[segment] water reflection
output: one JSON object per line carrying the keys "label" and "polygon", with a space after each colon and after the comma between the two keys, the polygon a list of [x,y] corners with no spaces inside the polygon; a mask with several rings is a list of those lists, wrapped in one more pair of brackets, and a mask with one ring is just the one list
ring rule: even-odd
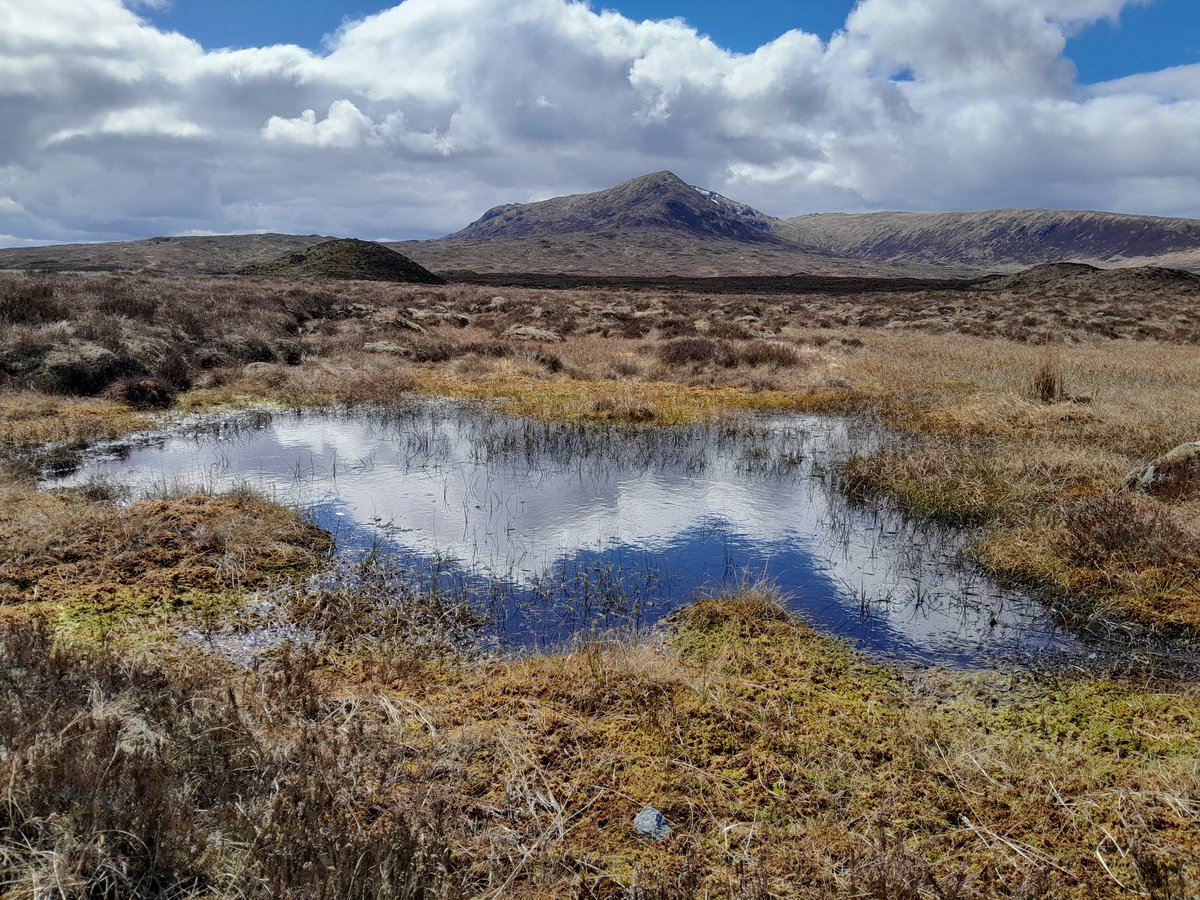
{"label": "water reflection", "polygon": [[826,630],[847,637],[880,657],[969,666],[1087,653],[1079,640],[1060,628],[1038,602],[990,583],[959,558],[964,535],[921,525],[890,510],[848,505],[829,480],[833,461],[869,448],[879,434],[862,423],[821,417],[783,416],[716,425],[663,429],[631,429],[535,423],[475,407],[430,403],[402,413],[349,415],[311,412],[281,415],[161,438],[90,460],[59,484],[104,477],[147,491],[183,483],[221,489],[243,482],[308,510],[313,519],[336,534],[345,553],[384,550],[402,556],[417,577],[432,579],[485,607],[505,643],[557,643],[577,629],[649,624],[697,592],[764,577],[779,585],[794,608]]}

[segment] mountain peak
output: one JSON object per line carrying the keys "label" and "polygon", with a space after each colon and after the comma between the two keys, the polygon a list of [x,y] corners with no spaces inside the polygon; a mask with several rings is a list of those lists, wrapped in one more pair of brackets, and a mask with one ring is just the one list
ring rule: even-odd
{"label": "mountain peak", "polygon": [[539,238],[578,233],[627,233],[632,230],[641,231],[677,232],[704,239],[729,239],[758,242],[774,242],[771,218],[756,210],[711,191],[689,185],[672,172],[663,170],[634,178],[609,189],[591,193],[566,196],[530,204],[507,204],[490,209],[478,220],[451,237],[458,239]]}
{"label": "mountain peak", "polygon": [[647,174],[631,179],[616,186],[615,190],[626,188],[655,188],[680,189],[690,187],[686,182],[674,173],[668,170],[663,170]]}

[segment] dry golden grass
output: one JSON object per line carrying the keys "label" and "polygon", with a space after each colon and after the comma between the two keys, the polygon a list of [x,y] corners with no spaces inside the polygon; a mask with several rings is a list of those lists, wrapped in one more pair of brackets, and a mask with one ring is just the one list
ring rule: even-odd
{"label": "dry golden grass", "polygon": [[28,391],[0,390],[0,448],[10,450],[50,443],[83,444],[111,438],[145,427],[153,421],[151,417],[107,400],[67,397]]}
{"label": "dry golden grass", "polygon": [[[336,891],[338,896],[396,896],[416,886],[428,896],[529,897],[1043,897],[1190,896],[1200,885],[1200,700],[1193,689],[1134,688],[1085,678],[932,675],[910,680],[863,662],[842,646],[785,615],[770,592],[751,589],[701,602],[682,612],[660,644],[594,641],[569,652],[456,666],[377,669],[325,665],[293,654],[257,674],[229,682],[203,673],[169,676],[142,663],[102,676],[103,653],[60,657],[6,634],[0,666],[22,665],[0,688],[16,807],[0,824],[3,874],[12,896],[27,896],[53,866],[78,890],[106,882],[123,895],[149,896],[149,882],[184,896]],[[663,812],[674,832],[659,843],[635,835],[631,819],[647,803]],[[118,816],[123,830],[104,839],[94,830]],[[80,798],[67,803],[55,784],[83,788]]]}
{"label": "dry golden grass", "polygon": [[[856,489],[890,493],[911,509],[949,520],[985,523],[992,531],[980,549],[983,561],[998,573],[1051,589],[1084,615],[1097,613],[1190,632],[1200,627],[1200,569],[1145,552],[1132,557],[1117,547],[1088,555],[1085,562],[1063,556],[1065,516],[1082,499],[1115,493],[1128,472],[1200,434],[1200,359],[1191,347],[1120,342],[1060,349],[1056,358],[1067,397],[1046,402],[1031,398],[1025,384],[1044,365],[1044,351],[1015,344],[954,337],[932,340],[914,336],[865,336],[866,350],[847,365],[848,375],[889,425],[924,436],[917,444],[853,462],[847,473]],[[1196,514],[1181,502],[1147,499],[1141,503],[1158,512],[1145,520],[1152,529],[1169,520],[1178,522],[1177,544],[1200,535]]]}

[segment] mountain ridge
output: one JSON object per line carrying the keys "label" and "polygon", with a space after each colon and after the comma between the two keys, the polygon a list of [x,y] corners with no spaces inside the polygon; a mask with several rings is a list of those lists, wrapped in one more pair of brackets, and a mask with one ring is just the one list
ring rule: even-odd
{"label": "mountain ridge", "polygon": [[[637,177],[605,190],[493,207],[464,228],[437,240],[379,242],[434,272],[713,277],[794,275],[968,278],[1016,272],[1039,264],[1067,262],[1114,267],[1153,266],[1200,271],[1200,220],[1094,211],[1013,208],[954,212],[813,213],[784,219],[775,217],[663,171]],[[48,271],[125,270],[187,274],[230,274],[333,239],[324,235],[260,235],[154,238],[142,241],[0,250],[0,267]]]}
{"label": "mountain ridge", "polygon": [[656,264],[676,275],[689,261],[687,253],[662,251],[662,245],[687,235],[699,242],[692,256],[737,257],[722,241],[753,245],[756,258],[737,261],[757,274],[792,274],[796,269],[813,270],[878,268],[881,273],[896,274],[897,269],[924,275],[940,270],[951,276],[992,271],[1014,271],[1030,266],[1062,261],[1122,266],[1161,265],[1200,269],[1200,220],[1092,211],[1013,208],[948,212],[815,213],[789,218],[777,218],[712,191],[691,185],[667,170],[638,177],[602,191],[494,207],[467,227],[437,241],[405,244],[406,252],[427,254],[441,265],[480,271],[498,271],[497,259],[488,252],[490,242],[506,242],[514,249],[529,241],[542,241],[547,270],[581,264],[581,237],[618,240],[619,246],[593,245],[594,258],[585,262],[601,270],[617,264],[646,275]]}
{"label": "mountain ridge", "polygon": [[935,212],[815,213],[779,221],[778,232],[798,243],[817,247],[831,253],[881,261],[898,259],[944,263],[950,261],[973,266],[1026,266],[1061,261],[1140,264],[1150,259],[1191,254],[1200,265],[1200,220],[1084,210],[1008,208],[990,210]]}

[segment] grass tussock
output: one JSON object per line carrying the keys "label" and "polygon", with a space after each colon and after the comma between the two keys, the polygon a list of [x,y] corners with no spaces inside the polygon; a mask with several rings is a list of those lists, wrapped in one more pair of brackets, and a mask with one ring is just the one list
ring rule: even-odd
{"label": "grass tussock", "polygon": [[1030,380],[1027,391],[1029,398],[1042,403],[1056,403],[1070,398],[1066,390],[1065,379],[1060,360],[1056,355],[1047,354],[1039,363]]}
{"label": "grass tussock", "polygon": [[146,500],[125,507],[113,504],[103,491],[82,491],[45,495],[17,482],[0,486],[8,516],[0,524],[0,603],[16,614],[32,601],[75,634],[94,638],[166,622],[174,618],[203,618],[234,606],[245,591],[316,568],[330,544],[325,534],[290,511],[250,494],[192,495]]}
{"label": "grass tussock", "polygon": [[[1195,765],[1200,706],[1197,696],[1059,677],[1020,683],[942,674],[910,685],[788,617],[770,591],[753,589],[701,601],[679,614],[662,646],[599,640],[557,655],[362,675],[347,683],[311,656],[291,653],[239,682],[116,661],[104,648],[66,650],[41,623],[0,630],[0,743],[12,776],[1,818],[4,876],[15,897],[61,885],[71,894],[138,896],[610,896],[614,897],[783,896],[1103,897],[1136,890],[1153,897],[1186,896],[1200,885],[1200,778]],[[635,835],[632,817],[646,803],[664,812],[674,834],[658,843]]]}
{"label": "grass tussock", "polygon": [[377,790],[403,763],[403,751],[360,746],[361,728],[340,732],[311,685],[312,659],[285,655],[274,670],[239,692],[202,672],[182,676],[145,663],[133,667],[99,647],[81,653],[58,647],[44,621],[0,629],[0,742],[9,776],[0,814],[0,873],[7,897],[196,897],[229,896],[407,897],[437,896],[453,879],[436,796],[385,799]]}
{"label": "grass tussock", "polygon": [[1056,524],[994,532],[979,546],[980,557],[993,572],[1018,580],[1030,581],[1085,614],[1136,621],[1156,630],[1193,635],[1200,620],[1200,516],[1194,504],[1183,508],[1149,498],[1107,493],[1086,496],[1066,503]]}

